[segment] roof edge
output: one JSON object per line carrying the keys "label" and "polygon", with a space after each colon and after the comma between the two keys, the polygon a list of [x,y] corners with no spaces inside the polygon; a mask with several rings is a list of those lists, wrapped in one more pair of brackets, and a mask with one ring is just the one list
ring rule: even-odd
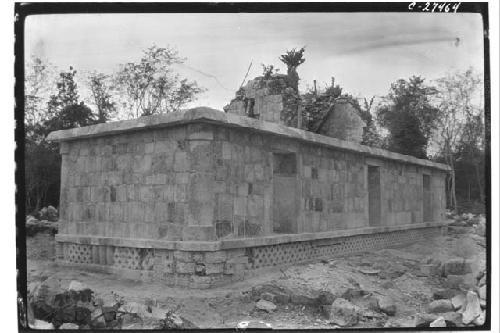
{"label": "roof edge", "polygon": [[447,171],[451,170],[448,165],[397,153],[378,148],[371,147],[352,142],[346,141],[283,125],[228,113],[207,107],[198,107],[189,110],[149,116],[128,120],[105,123],[89,126],[51,132],[46,139],[52,141],[59,142],[118,134],[151,128],[167,127],[201,121],[211,122],[230,127],[245,128],[261,132],[267,133],[329,147],[356,152],[373,157],[399,161]]}

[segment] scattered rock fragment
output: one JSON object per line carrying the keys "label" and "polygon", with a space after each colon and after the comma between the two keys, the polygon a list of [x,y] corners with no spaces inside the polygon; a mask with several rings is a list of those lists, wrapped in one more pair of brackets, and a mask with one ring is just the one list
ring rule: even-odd
{"label": "scattered rock fragment", "polygon": [[253,287],[251,291],[252,298],[254,301],[258,301],[263,293],[268,293],[274,295],[274,303],[281,304],[288,304],[290,301],[290,297],[291,291],[279,286],[272,284],[266,284]]}
{"label": "scattered rock fragment", "polygon": [[478,286],[481,287],[483,286],[486,285],[486,275],[484,275],[479,279]]}
{"label": "scattered rock fragment", "polygon": [[136,314],[142,317],[147,316],[151,313],[147,310],[149,310],[147,305],[141,303],[135,302],[125,302],[117,311],[129,313]]}
{"label": "scattered rock fragment", "polygon": [[331,307],[329,318],[330,322],[342,326],[352,326],[358,323],[360,315],[361,309],[347,300],[343,298],[337,298],[333,303]]}
{"label": "scattered rock fragment", "polygon": [[378,298],[378,305],[380,310],[384,313],[390,316],[394,316],[396,313],[397,309],[395,303],[393,299],[387,296],[383,296]]}
{"label": "scattered rock fragment", "polygon": [[429,324],[429,327],[447,327],[445,319],[441,316]]}
{"label": "scattered rock fragment", "polygon": [[119,300],[118,300],[114,294],[106,294],[96,298],[96,303],[103,308],[106,307],[118,309],[121,305]]}
{"label": "scattered rock fragment", "polygon": [[32,289],[33,295],[33,302],[41,301],[53,307],[56,295],[63,293],[65,291],[61,288],[61,284],[58,278],[52,277],[46,278],[46,280],[39,284],[32,286],[33,290]]}
{"label": "scattered rock fragment", "polygon": [[453,307],[456,310],[465,309],[466,302],[466,298],[465,295],[461,294],[457,294],[459,295],[454,296],[451,300]]}
{"label": "scattered rock fragment", "polygon": [[462,314],[458,312],[447,312],[440,315],[445,319],[447,326],[448,327],[458,327],[462,326]]}
{"label": "scattered rock fragment", "polygon": [[395,279],[403,275],[408,271],[407,267],[401,264],[392,264],[384,270],[381,270],[378,275],[382,279],[386,279],[390,280]]}
{"label": "scattered rock fragment", "polygon": [[385,289],[389,289],[394,288],[394,283],[391,281],[386,281],[382,283],[381,286],[381,287]]}
{"label": "scattered rock fragment", "polygon": [[477,326],[481,326],[484,325],[486,317],[486,315],[485,311],[482,311],[480,315],[474,319],[473,323]]}
{"label": "scattered rock fragment", "polygon": [[335,297],[330,291],[324,290],[320,292],[317,298],[319,306],[320,305],[329,305],[333,303],[335,299]]}
{"label": "scattered rock fragment", "polygon": [[452,311],[454,309],[451,301],[446,299],[439,299],[441,300],[436,300],[431,302],[428,306],[428,312],[431,313],[442,313]]}
{"label": "scattered rock fragment", "polygon": [[380,270],[370,269],[360,269],[359,272],[361,272],[361,273],[366,275],[375,276],[379,274],[380,272]]}
{"label": "scattered rock fragment", "polygon": [[486,300],[486,285],[484,285],[480,287],[478,291],[479,297],[484,300]]}
{"label": "scattered rock fragment", "polygon": [[472,261],[470,260],[458,259],[451,259],[444,263],[444,274],[445,276],[452,275],[464,275],[468,273],[472,273]]}
{"label": "scattered rock fragment", "polygon": [[69,285],[68,290],[78,291],[82,291],[84,290],[91,289],[82,283],[78,281],[74,280],[72,280]]}
{"label": "scattered rock fragment", "polygon": [[462,275],[453,275],[451,274],[446,276],[445,285],[447,288],[452,289],[459,289],[460,286],[464,284],[464,276]]}
{"label": "scattered rock fragment", "polygon": [[251,320],[249,321],[243,321],[239,322],[236,326],[237,329],[255,329],[262,328],[267,329],[272,328],[272,325],[263,321]]}
{"label": "scattered rock fragment", "polygon": [[270,302],[274,302],[275,300],[275,295],[272,294],[268,292],[265,292],[261,294],[260,297],[262,299]]}
{"label": "scattered rock fragment", "polygon": [[268,312],[274,312],[272,311],[276,310],[276,306],[274,303],[261,299],[263,300],[259,300],[256,304],[256,307],[261,310]]}
{"label": "scattered rock fragment", "polygon": [[348,300],[351,300],[355,298],[361,297],[367,294],[367,292],[366,291],[359,288],[348,288],[341,296],[341,298]]}
{"label": "scattered rock fragment", "polygon": [[75,329],[79,329],[79,326],[77,324],[71,323],[64,323],[58,328],[61,329],[68,329],[70,330]]}
{"label": "scattered rock fragment", "polygon": [[378,312],[366,309],[362,309],[360,315],[362,317],[368,318],[371,319],[376,318],[374,319],[384,318],[384,315]]}
{"label": "scattered rock fragment", "polygon": [[148,297],[148,298],[145,299],[144,304],[149,307],[156,307],[158,304],[157,299],[153,299]]}
{"label": "scattered rock fragment", "polygon": [[39,330],[54,330],[55,328],[53,324],[42,320],[35,319],[34,324],[29,326],[31,327],[31,328]]}
{"label": "scattered rock fragment", "polygon": [[486,220],[484,216],[479,216],[477,219],[477,224],[475,230],[476,234],[484,237],[486,233]]}
{"label": "scattered rock fragment", "polygon": [[431,322],[435,321],[438,317],[437,315],[428,313],[419,313],[415,315],[414,320],[413,327],[427,327],[429,326]]}
{"label": "scattered rock fragment", "polygon": [[479,299],[476,293],[472,291],[467,292],[466,300],[467,302],[465,310],[463,313],[463,324],[469,324],[472,322],[482,313],[479,301]]}
{"label": "scattered rock fragment", "polygon": [[439,276],[441,273],[441,267],[439,264],[435,264],[431,263],[432,264],[424,264],[420,265],[420,274],[423,276],[429,276],[427,277],[434,276]]}
{"label": "scattered rock fragment", "polygon": [[91,317],[91,321],[92,327],[97,328],[102,328],[106,327],[106,324],[104,316],[102,311],[100,307],[98,307],[92,312]]}

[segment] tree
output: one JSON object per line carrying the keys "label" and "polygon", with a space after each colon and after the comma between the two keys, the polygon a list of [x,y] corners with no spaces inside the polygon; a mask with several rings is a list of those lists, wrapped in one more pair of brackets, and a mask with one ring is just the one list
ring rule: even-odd
{"label": "tree", "polygon": [[41,121],[47,119],[47,104],[50,94],[55,91],[55,75],[53,66],[39,57],[32,56],[26,64],[25,77],[25,84],[24,115],[25,131],[27,136],[31,136],[36,125]]}
{"label": "tree", "polygon": [[97,110],[97,122],[102,123],[108,121],[112,115],[116,112],[116,107],[115,103],[112,99],[110,82],[110,76],[102,73],[93,72],[88,76],[89,82],[89,87],[91,92],[92,98]]}
{"label": "tree", "polygon": [[360,118],[362,118],[366,125],[363,130],[363,135],[361,144],[373,147],[382,147],[382,140],[380,134],[379,134],[371,111],[374,103],[375,98],[374,96],[369,99],[365,98],[364,97],[362,106],[355,98],[353,101],[359,111]]}
{"label": "tree", "polygon": [[303,55],[306,47],[303,47],[297,51],[295,48],[291,50],[280,56],[280,60],[287,66],[287,75],[290,81],[290,85],[298,92],[298,88],[299,76],[297,72],[297,67],[306,61]]}
{"label": "tree", "polygon": [[[470,171],[462,181],[471,179],[470,174],[474,174],[479,195],[479,199],[483,204],[485,199],[484,186],[485,149],[484,145],[485,141],[485,126],[482,112],[477,114],[475,114],[468,109],[463,133],[458,146],[457,159],[461,166],[472,166],[473,173]],[[471,199],[469,193],[469,200]]]}
{"label": "tree", "polygon": [[60,72],[59,76],[59,80],[56,85],[57,85],[57,94],[51,95],[48,104],[48,116],[52,118],[61,112],[63,108],[69,105],[74,105],[78,104],[79,97],[78,93],[77,84],[75,78],[77,72],[71,65],[68,71]]}
{"label": "tree", "polygon": [[26,190],[26,206],[28,211],[38,210],[43,205],[49,204],[57,206],[59,198],[60,176],[61,159],[59,154],[57,144],[46,141],[46,136],[52,131],[88,125],[95,123],[94,115],[90,109],[82,103],[78,101],[79,97],[75,78],[76,72],[71,66],[69,71],[60,73],[59,80],[56,85],[57,93],[51,95],[47,104],[47,111],[44,118],[34,124],[25,139],[25,168]]}
{"label": "tree", "polygon": [[424,84],[424,79],[418,76],[413,76],[408,81],[401,79],[391,85],[391,89],[388,95],[385,99],[385,104],[380,107],[377,111],[377,118],[380,124],[389,131],[388,145],[387,149],[400,153],[414,156],[418,158],[427,158],[426,152],[429,139],[435,126],[439,110],[432,105],[429,99],[437,93],[435,88],[428,86]]}
{"label": "tree", "polygon": [[25,143],[25,195],[26,212],[36,212],[43,206],[49,205],[57,206],[59,198],[60,170],[61,161],[58,153],[54,146],[46,141],[39,142],[26,138]]}
{"label": "tree", "polygon": [[[484,128],[482,116],[482,108],[476,104],[480,97],[480,91],[481,79],[470,69],[462,73],[457,72],[437,80],[439,116],[437,120],[438,125],[434,137],[434,142],[438,148],[438,153],[451,168],[449,179],[447,183],[447,193],[448,203],[453,209],[457,209],[456,188],[456,171],[457,157],[460,162],[464,168],[464,162],[468,160],[474,168],[479,191],[483,196],[479,166],[482,144],[481,139],[484,135]],[[468,198],[470,199],[470,185]]]}
{"label": "tree", "polygon": [[264,80],[268,80],[272,78],[272,76],[278,72],[279,72],[279,69],[274,68],[274,65],[269,65],[261,64],[263,72],[263,76]]}
{"label": "tree", "polygon": [[174,73],[172,66],[175,64],[181,64],[186,60],[179,57],[177,51],[169,47],[163,48],[153,46],[142,52],[144,53],[140,61],[136,63],[130,63],[124,64],[115,76],[115,83],[125,100],[123,104],[130,110],[129,116],[135,117],[175,111],[179,110],[182,106],[194,100],[196,96],[203,91],[195,81],[189,81],[186,79],[181,79],[178,75]]}
{"label": "tree", "polygon": [[303,108],[304,108],[303,115],[305,121],[306,129],[314,132],[316,123],[324,117],[324,111],[330,108],[334,105],[336,99],[342,95],[342,89],[339,85],[335,85],[335,81],[333,77],[330,86],[325,87],[324,89],[320,88],[311,88],[305,93],[301,95]]}
{"label": "tree", "polygon": [[98,123],[91,109],[82,102],[78,104],[74,104],[68,105],[62,109],[60,113],[52,118],[44,122],[43,127],[47,136],[52,131],[69,129],[77,127],[89,126]]}

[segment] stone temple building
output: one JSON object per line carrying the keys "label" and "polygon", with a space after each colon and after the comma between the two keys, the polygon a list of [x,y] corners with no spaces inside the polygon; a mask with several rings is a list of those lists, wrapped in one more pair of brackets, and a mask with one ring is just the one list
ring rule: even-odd
{"label": "stone temple building", "polygon": [[264,93],[254,100],[254,117],[249,117],[234,105],[225,112],[207,108],[200,108],[54,132],[48,138],[59,143],[62,159],[59,233],[56,237],[58,261],[74,265],[97,268],[136,279],[163,281],[167,285],[207,288],[239,280],[267,268],[414,241],[437,234],[444,228],[445,178],[448,166],[286,126],[279,111],[282,98]]}

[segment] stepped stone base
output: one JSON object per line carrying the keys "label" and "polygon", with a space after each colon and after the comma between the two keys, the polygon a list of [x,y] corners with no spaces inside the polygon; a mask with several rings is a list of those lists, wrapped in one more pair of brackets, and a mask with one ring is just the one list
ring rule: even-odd
{"label": "stepped stone base", "polygon": [[[276,238],[258,239],[241,239],[239,248],[234,246],[238,244],[233,240],[227,243],[219,242],[173,242],[164,244],[160,247],[151,247],[146,244],[159,245],[145,240],[131,241],[75,237],[67,235],[58,235],[56,254],[58,262],[88,268],[94,268],[118,274],[122,277],[146,281],[163,281],[166,285],[205,289],[239,281],[264,269],[314,261],[352,253],[380,249],[396,245],[408,244],[439,235],[447,230],[443,224],[428,224],[405,229],[379,232],[375,229],[359,234],[354,234],[336,237],[322,238],[319,234],[308,240],[293,240],[293,235],[282,235]],[[302,239],[308,238],[302,235]]]}

